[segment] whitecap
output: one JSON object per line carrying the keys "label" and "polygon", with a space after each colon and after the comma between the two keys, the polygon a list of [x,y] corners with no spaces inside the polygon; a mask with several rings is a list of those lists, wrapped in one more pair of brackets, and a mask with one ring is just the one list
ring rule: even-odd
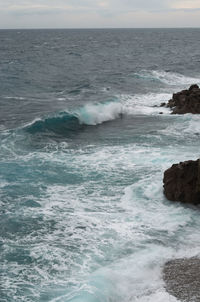
{"label": "whitecap", "polygon": [[165,84],[174,86],[179,85],[188,85],[196,83],[200,83],[200,78],[192,77],[183,75],[178,73],[165,71],[163,70],[143,70],[139,72],[134,74],[135,77],[150,81],[157,81]]}
{"label": "whitecap", "polygon": [[107,121],[116,119],[117,118],[123,113],[123,109],[121,104],[118,102],[109,102],[105,103],[91,104],[86,105],[75,112],[75,114],[78,118],[80,122],[81,123],[89,125],[95,125],[100,124]]}
{"label": "whitecap", "polygon": [[139,114],[150,115],[157,115],[161,112],[166,114],[170,114],[170,109],[165,107],[160,107],[160,103],[166,102],[171,98],[171,94],[167,93],[150,93],[146,94],[126,95],[121,95],[121,101],[123,105],[123,112],[129,115],[135,115]]}

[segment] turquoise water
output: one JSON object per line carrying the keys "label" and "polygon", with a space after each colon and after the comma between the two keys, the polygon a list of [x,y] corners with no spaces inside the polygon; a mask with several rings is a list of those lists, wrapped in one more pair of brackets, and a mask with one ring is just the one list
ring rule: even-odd
{"label": "turquoise water", "polygon": [[[64,31],[23,31],[19,33],[21,44],[14,39],[15,32],[0,31],[1,39],[11,39],[3,45],[9,49],[9,58],[1,51],[4,61],[0,71],[3,78],[1,96],[0,194],[1,224],[0,233],[1,269],[0,301],[109,302],[157,302],[178,301],[165,291],[162,279],[162,266],[166,260],[177,257],[187,257],[199,254],[199,217],[196,208],[167,201],[163,195],[162,173],[175,162],[199,158],[200,117],[196,115],[173,116],[167,108],[154,107],[169,99],[172,93],[195,83],[200,83],[200,76],[197,71],[198,67],[196,36],[200,31],[152,31],[151,41],[148,30],[106,31],[84,31]],[[193,60],[185,57],[180,43],[183,36],[189,37],[193,47]],[[159,40],[162,45],[156,56],[146,54]],[[173,45],[166,46],[166,41],[173,43],[172,36],[178,47],[172,56]],[[140,54],[134,40],[140,41]],[[186,59],[180,68],[180,57]],[[70,54],[72,48],[76,48],[76,54]],[[15,51],[8,43],[17,45]],[[21,58],[20,51],[23,47],[24,52]],[[82,69],[87,57],[87,66]],[[54,51],[56,42],[57,57]],[[46,77],[41,76],[47,71]]]}

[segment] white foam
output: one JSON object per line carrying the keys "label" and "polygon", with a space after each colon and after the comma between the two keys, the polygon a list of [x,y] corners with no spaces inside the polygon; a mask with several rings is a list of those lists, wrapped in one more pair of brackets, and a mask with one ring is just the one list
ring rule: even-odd
{"label": "white foam", "polygon": [[8,99],[21,100],[25,100],[25,98],[24,97],[12,96],[6,96],[3,98]]}
{"label": "white foam", "polygon": [[56,99],[59,101],[65,101],[67,99],[64,97],[60,97]]}
{"label": "white foam", "polygon": [[197,78],[185,76],[184,75],[172,72],[160,71],[153,71],[152,74],[153,76],[166,84],[173,85],[184,85],[189,84],[200,83],[200,78]]}
{"label": "white foam", "polygon": [[171,98],[171,94],[167,93],[151,93],[147,94],[139,94],[131,96],[132,95],[121,95],[121,99],[123,106],[123,112],[127,114],[135,115],[139,114],[150,115],[157,115],[161,112],[166,113],[164,114],[169,114],[170,112],[169,108],[161,107],[160,106],[161,103],[166,102]]}
{"label": "white foam", "polygon": [[195,136],[200,135],[200,116],[198,115],[190,114],[187,114],[183,115],[177,115],[176,117],[171,124],[164,129],[163,130],[159,130],[158,132],[167,136],[177,137],[182,138],[190,138],[190,139]]}
{"label": "white foam", "polygon": [[113,120],[120,116],[122,112],[122,105],[118,102],[110,102],[108,103],[88,104],[76,111],[75,112],[80,122],[84,124],[91,125],[95,125],[100,124],[106,121]]}
{"label": "white foam", "polygon": [[179,300],[169,294],[163,289],[158,289],[158,290],[151,294],[152,295],[143,296],[139,298],[134,299],[131,301],[130,302],[162,302],[180,302]]}
{"label": "white foam", "polygon": [[200,78],[193,77],[187,76],[177,73],[164,71],[162,70],[144,70],[140,72],[135,74],[136,76],[149,80],[154,81],[158,81],[168,85],[176,86],[177,85],[188,85],[196,83],[200,83]]}

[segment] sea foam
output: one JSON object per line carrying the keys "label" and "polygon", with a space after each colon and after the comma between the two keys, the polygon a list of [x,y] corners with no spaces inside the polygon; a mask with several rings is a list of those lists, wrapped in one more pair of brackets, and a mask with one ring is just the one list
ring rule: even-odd
{"label": "sea foam", "polygon": [[43,119],[37,119],[31,123],[25,126],[25,130],[30,133],[34,134],[34,133],[50,131],[56,133],[63,134],[70,131],[75,131],[81,129],[81,125],[95,125],[118,118],[122,115],[123,111],[123,105],[119,102],[112,101],[110,102],[101,103],[93,104],[88,104],[75,110],[71,112],[67,111],[61,112],[53,116],[50,116]]}
{"label": "sea foam", "polygon": [[165,84],[174,86],[179,85],[184,85],[196,83],[200,83],[200,78],[198,78],[186,76],[183,75],[178,73],[161,70],[143,70],[138,73],[136,73],[135,72],[134,77],[142,79],[149,81],[155,81],[160,82]]}
{"label": "sea foam", "polygon": [[75,114],[78,118],[81,124],[82,123],[88,125],[95,125],[100,124],[106,121],[113,120],[117,118],[123,113],[123,109],[121,104],[118,102],[109,102],[105,103],[91,104],[86,105],[75,112]]}

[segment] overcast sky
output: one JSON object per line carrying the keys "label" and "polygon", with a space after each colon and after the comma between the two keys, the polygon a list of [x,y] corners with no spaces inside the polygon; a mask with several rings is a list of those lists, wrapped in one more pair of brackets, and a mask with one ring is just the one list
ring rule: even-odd
{"label": "overcast sky", "polygon": [[200,0],[0,0],[0,28],[99,28],[116,27],[118,28],[129,27],[200,27]]}

